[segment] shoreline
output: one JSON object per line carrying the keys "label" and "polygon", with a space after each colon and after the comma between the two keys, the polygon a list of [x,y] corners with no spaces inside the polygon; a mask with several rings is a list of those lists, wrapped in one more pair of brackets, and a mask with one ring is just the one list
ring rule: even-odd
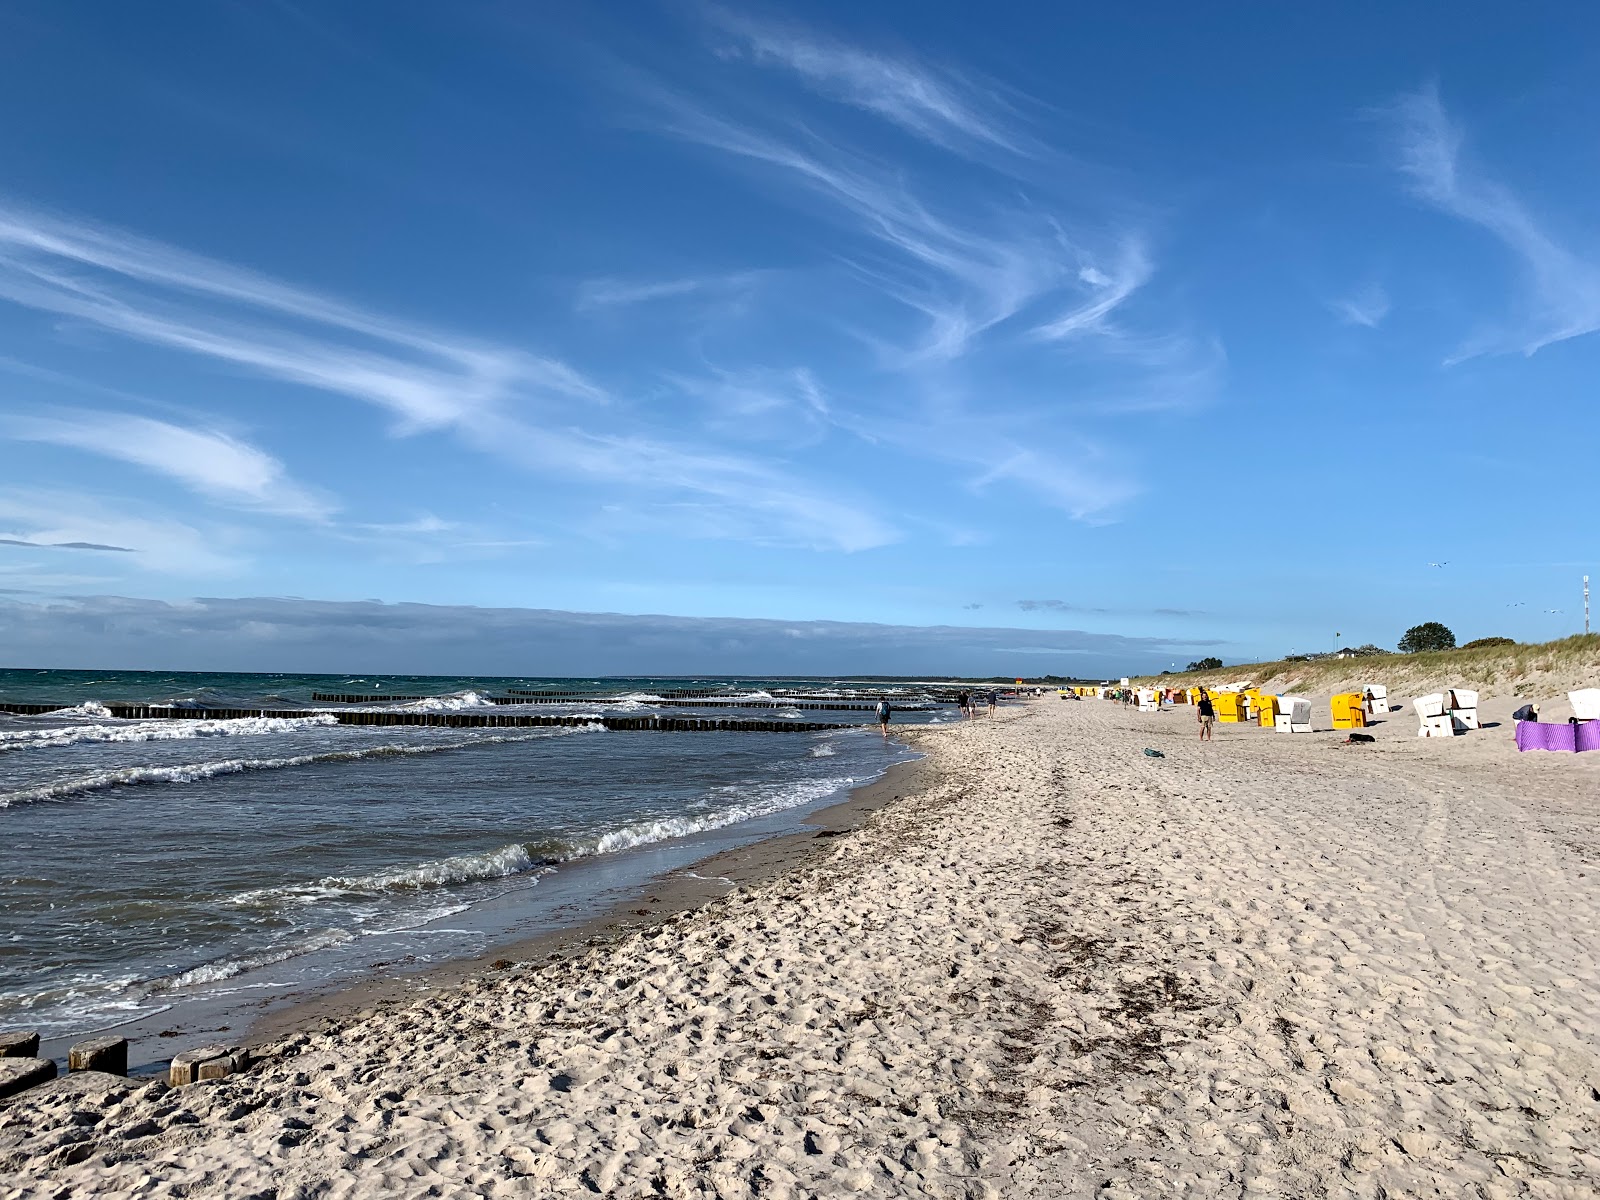
{"label": "shoreline", "polygon": [[80,1075],[0,1105],[0,1170],[18,1198],[73,1193],[158,1200],[271,1194],[285,1200],[363,1194],[666,1197],[960,1196],[970,1200],[1136,1200],[1144,1196],[1480,1196],[1490,1200],[1580,1200],[1600,1188],[1594,1093],[1600,1085],[1600,904],[1589,879],[1600,855],[1599,760],[1520,754],[1503,727],[1453,739],[1419,739],[1403,720],[1376,725],[1377,742],[1354,749],[1333,733],[1292,736],[1227,724],[1202,745],[1191,721],[1107,703],[1041,701],[908,740],[926,755],[880,786],[870,811],[829,814],[846,836],[788,836],[751,870],[792,863],[696,907],[421,993],[302,1027],[267,1045],[248,1072],[188,1087]]}
{"label": "shoreline", "polygon": [[569,927],[493,945],[480,953],[435,964],[417,971],[356,979],[265,1013],[236,1035],[238,1041],[255,1049],[318,1026],[336,1025],[369,1011],[377,1011],[493,977],[500,970],[572,959],[631,934],[655,928],[681,914],[710,908],[735,891],[824,860],[831,852],[834,838],[854,830],[883,807],[933,785],[938,779],[925,754],[902,736],[898,740],[922,756],[890,765],[879,778],[851,789],[845,799],[826,805],[805,817],[798,831],[769,836],[747,845],[723,849],[640,883],[602,910]]}

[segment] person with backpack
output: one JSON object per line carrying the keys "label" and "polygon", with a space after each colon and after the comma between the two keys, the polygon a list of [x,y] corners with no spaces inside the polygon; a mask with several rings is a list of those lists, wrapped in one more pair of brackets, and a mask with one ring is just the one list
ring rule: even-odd
{"label": "person with backpack", "polygon": [[886,741],[892,712],[891,705],[886,697],[881,697],[876,706],[876,717],[880,725],[883,737]]}

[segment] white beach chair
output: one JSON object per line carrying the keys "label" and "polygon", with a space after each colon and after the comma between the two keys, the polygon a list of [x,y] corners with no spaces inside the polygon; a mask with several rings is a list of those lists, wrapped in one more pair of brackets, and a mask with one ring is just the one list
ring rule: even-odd
{"label": "white beach chair", "polygon": [[1137,694],[1138,712],[1159,712],[1161,707],[1160,700],[1160,693],[1153,689],[1139,689]]}
{"label": "white beach chair", "polygon": [[1450,690],[1447,711],[1461,730],[1474,730],[1480,728],[1478,716],[1478,691],[1458,688]]}
{"label": "white beach chair", "polygon": [[1596,720],[1600,718],[1600,688],[1588,688],[1572,691],[1568,693],[1574,716],[1580,721]]}
{"label": "white beach chair", "polygon": [[1387,714],[1389,710],[1387,689],[1385,685],[1371,684],[1358,685],[1358,689],[1362,694],[1371,696],[1371,710],[1374,715]]}
{"label": "white beach chair", "polygon": [[1427,737],[1454,736],[1456,732],[1456,723],[1452,715],[1446,711],[1446,698],[1441,692],[1414,698],[1413,706],[1420,720],[1418,737]]}
{"label": "white beach chair", "polygon": [[1312,733],[1311,716],[1311,702],[1305,698],[1290,696],[1281,696],[1278,701],[1279,711],[1274,720],[1274,731],[1282,733]]}

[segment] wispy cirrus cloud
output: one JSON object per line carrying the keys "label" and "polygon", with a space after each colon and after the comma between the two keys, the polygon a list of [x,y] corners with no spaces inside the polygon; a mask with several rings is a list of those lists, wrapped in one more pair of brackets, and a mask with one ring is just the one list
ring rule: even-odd
{"label": "wispy cirrus cloud", "polygon": [[732,437],[748,441],[781,441],[791,448],[816,439],[832,422],[830,402],[814,373],[807,368],[775,369],[761,368],[727,369],[709,366],[703,375],[666,372],[665,378],[677,392],[693,399],[704,408],[706,425]]}
{"label": "wispy cirrus cloud", "polygon": [[1465,158],[1463,133],[1445,111],[1436,85],[1400,98],[1387,112],[1396,129],[1400,166],[1415,196],[1444,213],[1488,230],[1514,255],[1523,280],[1524,304],[1509,328],[1484,332],[1472,338],[1448,360],[1457,361],[1481,354],[1518,350],[1530,356],[1545,346],[1600,330],[1600,267],[1595,259],[1574,252],[1551,235],[1510,188],[1480,171]]}
{"label": "wispy cirrus cloud", "polygon": [[[417,325],[122,231],[9,207],[0,207],[0,299],[73,319],[133,340],[241,367],[276,380],[356,399],[400,418],[399,433],[451,430],[472,448],[555,476],[624,489],[688,493],[733,509],[727,527],[751,530],[756,540],[849,550],[865,549],[895,540],[897,532],[862,503],[837,500],[774,463],[683,444],[681,437],[654,437],[641,429],[622,435],[606,389],[562,361]],[[224,481],[191,464],[190,482],[221,488]],[[176,462],[174,438],[166,437],[165,453],[151,452],[147,464]],[[258,480],[268,466],[259,460],[251,464]],[[819,526],[819,514],[839,519]]]}
{"label": "wispy cirrus cloud", "polygon": [[1329,307],[1344,323],[1369,328],[1377,328],[1390,313],[1391,304],[1387,291],[1378,283],[1369,283],[1350,295],[1333,299],[1329,303]]}
{"label": "wispy cirrus cloud", "polygon": [[1090,330],[1148,279],[1152,267],[1137,238],[1125,238],[1099,252],[1091,248],[1093,237],[1068,238],[1057,216],[995,193],[971,200],[959,211],[941,210],[916,190],[906,172],[889,169],[837,143],[813,139],[809,146],[713,114],[681,96],[658,89],[652,91],[668,133],[779,172],[828,204],[830,214],[864,242],[859,251],[838,256],[856,276],[922,318],[922,331],[908,346],[879,341],[889,357],[908,367],[953,360],[971,351],[985,334],[1052,296],[1073,294],[1084,297],[1067,315],[1043,324],[1041,337],[1061,337],[1070,332],[1077,309],[1076,328]]}
{"label": "wispy cirrus cloud", "polygon": [[1154,268],[1143,240],[1135,235],[1124,239],[1113,255],[1101,264],[1086,263],[1077,270],[1077,281],[1088,291],[1083,300],[1067,310],[1037,326],[1033,334],[1044,340],[1057,341],[1093,333],[1106,333],[1111,316],[1151,279]]}
{"label": "wispy cirrus cloud", "polygon": [[1178,617],[1205,616],[1205,613],[1194,610],[1160,607],[1148,610],[1136,610],[1088,606],[1058,599],[1024,599],[1016,602],[1018,608],[1028,612],[1041,611],[1070,612],[1097,615],[1126,615],[1132,612],[1159,616]]}
{"label": "wispy cirrus cloud", "polygon": [[727,274],[660,280],[633,280],[613,278],[601,278],[585,281],[578,287],[577,306],[580,311],[610,309],[694,297],[724,296],[742,291],[756,282],[761,273],[751,271]]}
{"label": "wispy cirrus cloud", "polygon": [[605,392],[564,362],[447,334],[374,312],[127,232],[14,207],[0,207],[0,298],[77,320],[132,339],[222,360],[267,376],[371,402],[398,416],[407,429],[443,428],[469,421],[479,409],[529,394],[570,400],[601,401]]}
{"label": "wispy cirrus cloud", "polygon": [[0,417],[0,436],[68,447],[133,464],[168,477],[203,495],[260,511],[318,521],[325,520],[335,510],[331,500],[290,478],[281,462],[261,450],[227,434],[122,413],[82,410],[63,410],[52,414]]}
{"label": "wispy cirrus cloud", "polygon": [[724,10],[712,11],[713,23],[731,39],[723,53],[787,70],[819,94],[875,114],[920,137],[945,147],[980,142],[1016,152],[1020,138],[1008,130],[992,96],[982,96],[972,83],[955,72],[900,56],[892,56],[823,37],[797,27],[766,23]]}

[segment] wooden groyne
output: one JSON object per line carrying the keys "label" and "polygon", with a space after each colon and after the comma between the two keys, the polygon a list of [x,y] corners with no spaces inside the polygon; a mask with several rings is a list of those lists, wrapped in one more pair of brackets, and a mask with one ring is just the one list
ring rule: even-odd
{"label": "wooden groyne", "polygon": [[394,695],[377,692],[364,694],[340,694],[312,692],[312,702],[337,703],[390,703],[413,702],[434,698],[430,696],[414,695]]}
{"label": "wooden groyne", "polygon": [[[637,702],[652,707],[784,709],[831,711],[875,711],[876,703],[823,702],[825,701],[795,702],[784,700],[741,700],[728,698],[699,700],[654,700]],[[584,697],[580,699],[556,699],[526,695],[483,697],[486,702],[498,705],[587,703],[597,705],[628,703],[626,698]],[[894,706],[901,711],[924,710],[926,705],[907,705]]]}
{"label": "wooden groyne", "polygon": [[[458,728],[508,728],[604,726],[609,731],[695,732],[816,732],[859,727],[852,724],[753,719],[700,717],[535,715],[493,712],[447,712],[286,710],[229,708],[179,708],[149,705],[104,705],[112,717],[126,719],[222,720],[257,718],[299,719],[331,714],[338,724],[357,726],[416,726]],[[44,715],[70,706],[0,702],[0,712],[22,715]]]}
{"label": "wooden groyne", "polygon": [[[730,697],[716,697],[698,700],[682,699],[666,699],[637,702],[652,707],[720,707],[758,709],[789,709],[820,711],[875,711],[876,703],[840,701],[747,700]],[[513,692],[509,695],[481,697],[485,703],[497,705],[571,704],[611,705],[631,702],[630,698],[587,694]],[[313,693],[312,702],[347,704],[404,703],[448,697],[430,697]],[[931,703],[920,701],[893,705],[898,711],[923,711],[931,708]]]}

